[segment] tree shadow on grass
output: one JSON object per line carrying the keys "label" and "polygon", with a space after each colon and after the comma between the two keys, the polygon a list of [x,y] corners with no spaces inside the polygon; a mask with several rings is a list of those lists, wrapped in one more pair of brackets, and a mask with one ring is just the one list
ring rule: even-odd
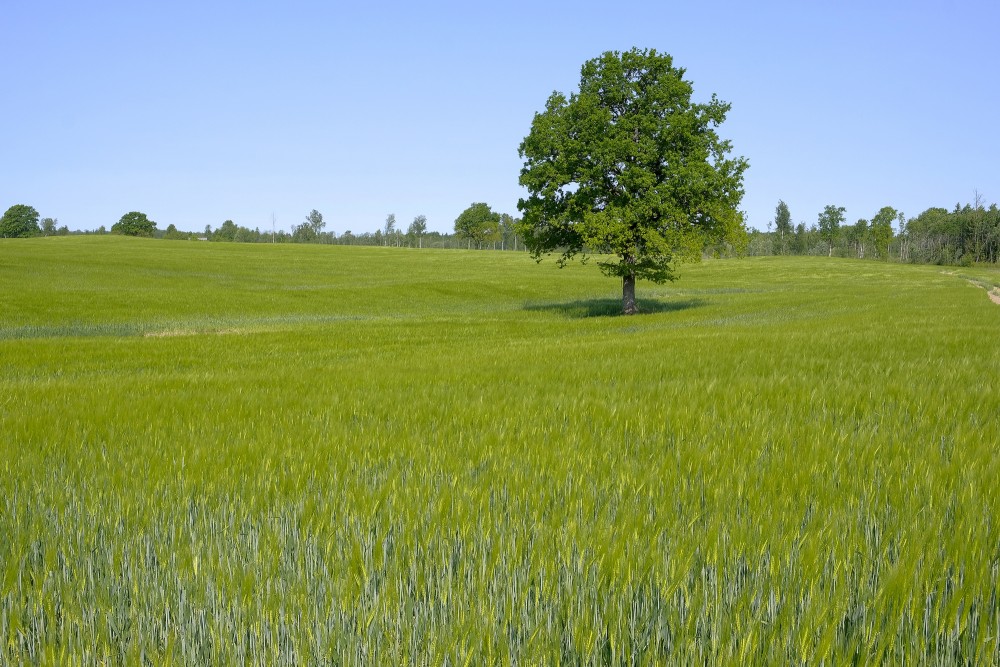
{"label": "tree shadow on grass", "polygon": [[[602,298],[600,299],[589,299],[558,303],[529,303],[524,306],[524,310],[539,312],[548,312],[562,315],[573,319],[582,318],[623,316],[621,298]],[[639,310],[638,316],[679,311],[706,306],[708,301],[698,298],[691,298],[681,300],[637,299]]]}

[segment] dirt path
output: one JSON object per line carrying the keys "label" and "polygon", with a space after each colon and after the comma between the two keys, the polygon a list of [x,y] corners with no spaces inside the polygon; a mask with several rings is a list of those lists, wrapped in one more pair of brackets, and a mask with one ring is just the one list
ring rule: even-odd
{"label": "dirt path", "polygon": [[1000,287],[994,286],[979,280],[969,278],[964,276],[960,276],[956,271],[941,271],[944,275],[956,276],[965,278],[972,285],[985,289],[990,300],[996,305],[1000,305]]}

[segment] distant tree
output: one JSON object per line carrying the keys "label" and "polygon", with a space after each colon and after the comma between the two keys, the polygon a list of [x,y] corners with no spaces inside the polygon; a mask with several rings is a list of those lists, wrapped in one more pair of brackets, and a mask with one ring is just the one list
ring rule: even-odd
{"label": "distant tree", "polygon": [[155,222],[149,220],[146,214],[135,211],[124,214],[119,221],[112,226],[111,233],[131,236],[152,237],[156,229]]}
{"label": "distant tree", "polygon": [[387,214],[383,231],[383,238],[385,243],[388,244],[394,236],[396,231],[396,217],[394,213]]}
{"label": "distant tree", "polygon": [[775,213],[774,223],[775,227],[775,232],[778,238],[778,244],[779,254],[784,254],[787,248],[787,242],[786,235],[791,235],[793,230],[789,208],[783,200],[779,200]]}
{"label": "distant tree", "polygon": [[40,225],[43,236],[50,236],[55,234],[56,232],[58,220],[50,217],[42,218]]}
{"label": "distant tree", "polygon": [[96,231],[97,235],[102,235],[107,234],[107,230],[105,226],[101,225]]}
{"label": "distant tree", "polygon": [[468,241],[470,249],[474,242],[477,248],[482,248],[483,244],[496,236],[499,223],[499,215],[493,212],[487,203],[472,203],[466,210],[462,212],[456,220],[454,227],[456,234]]}
{"label": "distant tree", "polygon": [[832,205],[826,205],[823,212],[818,215],[818,227],[820,238],[827,243],[829,247],[828,256],[832,256],[832,251],[840,232],[840,228],[845,220],[845,208]]}
{"label": "distant tree", "polygon": [[317,241],[317,235],[312,226],[309,222],[304,222],[294,227],[292,235],[292,241],[298,243],[311,243]]}
{"label": "distant tree", "polygon": [[909,243],[908,224],[905,215],[901,212],[899,212],[897,218],[898,233],[900,252],[900,261],[909,261]]}
{"label": "distant tree", "polygon": [[317,237],[322,231],[326,225],[321,214],[318,210],[314,209],[306,216],[306,222]]}
{"label": "distant tree", "polygon": [[865,255],[865,247],[869,237],[869,222],[864,219],[860,219],[852,226],[846,228],[847,242],[855,247],[858,259],[863,259]]}
{"label": "distant tree", "polygon": [[871,219],[871,237],[874,256],[889,258],[889,246],[893,236],[892,225],[899,215],[895,209],[888,206],[881,208],[877,214]]}
{"label": "distant tree", "polygon": [[749,165],[744,158],[729,159],[731,144],[715,133],[731,107],[713,96],[708,103],[692,103],[693,85],[668,54],[636,49],[624,53],[608,52],[583,64],[578,92],[567,97],[557,91],[549,97],[544,111],[534,116],[530,132],[518,149],[524,161],[519,183],[528,190],[528,197],[517,204],[524,217],[518,233],[536,258],[556,251],[561,265],[579,253],[603,253],[608,259],[597,263],[604,273],[622,279],[623,313],[636,313],[635,284],[639,278],[661,284],[676,278],[676,263],[685,260],[698,261],[707,241],[728,241],[744,249],[748,239],[739,205],[743,196],[743,173]]}
{"label": "distant tree", "polygon": [[514,246],[514,250],[516,250],[516,229],[520,221],[509,214],[505,213],[499,215],[498,222],[501,244],[501,250],[506,250],[507,239],[510,239]]}
{"label": "distant tree", "polygon": [[7,238],[30,237],[39,235],[41,231],[38,223],[39,214],[34,207],[21,204],[10,206],[0,219],[0,237]]}
{"label": "distant tree", "polygon": [[225,220],[219,228],[213,233],[212,240],[216,241],[231,242],[235,241],[237,230],[237,225],[231,220]]}
{"label": "distant tree", "polygon": [[186,234],[183,233],[177,230],[176,226],[172,223],[166,228],[163,239],[174,240],[179,240],[187,238]]}
{"label": "distant tree", "polygon": [[422,248],[422,237],[425,232],[427,227],[426,220],[426,216],[421,214],[421,215],[416,216],[409,226],[407,234],[417,240],[418,248]]}
{"label": "distant tree", "polygon": [[790,245],[793,253],[799,255],[806,254],[808,247],[806,239],[807,233],[806,228],[804,223],[800,222],[795,228],[795,232]]}

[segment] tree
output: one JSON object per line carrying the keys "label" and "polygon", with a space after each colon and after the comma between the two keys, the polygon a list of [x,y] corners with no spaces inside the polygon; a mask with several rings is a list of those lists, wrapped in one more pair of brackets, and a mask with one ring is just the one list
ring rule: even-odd
{"label": "tree", "polygon": [[908,261],[909,257],[909,237],[907,225],[907,220],[903,212],[899,212],[897,218],[898,232],[900,243],[900,261]]}
{"label": "tree", "polygon": [[34,207],[21,204],[10,206],[0,219],[0,237],[7,238],[29,237],[38,235],[42,232],[38,225],[39,213]]}
{"label": "tree", "polygon": [[173,223],[172,223],[167,226],[163,239],[178,240],[187,238],[186,234],[179,231]]}
{"label": "tree", "polygon": [[845,220],[845,208],[831,205],[826,205],[823,212],[818,215],[818,226],[820,237],[822,240],[828,243],[829,249],[828,256],[832,256],[832,249],[839,235],[840,227]]}
{"label": "tree", "polygon": [[395,214],[391,213],[387,215],[384,227],[384,231],[383,231],[385,243],[387,244],[395,234],[396,228],[396,218]]}
{"label": "tree", "polygon": [[313,228],[309,222],[303,222],[293,228],[292,241],[298,243],[311,243],[317,241],[317,235]]}
{"label": "tree", "polygon": [[422,236],[426,231],[426,216],[422,215],[417,215],[408,227],[407,234],[417,239],[418,243],[418,248],[422,246]]}
{"label": "tree", "polygon": [[780,200],[775,210],[775,216],[774,220],[775,230],[778,236],[779,242],[779,254],[784,254],[786,247],[786,243],[785,234],[791,234],[793,230],[789,208],[783,200]]}
{"label": "tree", "polygon": [[475,243],[477,248],[482,248],[483,244],[492,239],[496,236],[499,228],[499,215],[493,212],[486,203],[472,203],[467,209],[462,212],[456,220],[454,228],[456,233],[461,237],[467,239],[470,246]]}
{"label": "tree", "polygon": [[314,208],[306,217],[306,223],[313,232],[317,238],[321,233],[326,224],[323,219],[323,215]]}
{"label": "tree", "polygon": [[213,235],[213,240],[231,242],[235,241],[238,228],[234,221],[226,219],[222,224],[215,232]]}
{"label": "tree", "polygon": [[880,257],[884,254],[887,260],[889,257],[889,246],[893,235],[892,224],[897,218],[899,214],[894,208],[887,206],[881,208],[877,214],[872,218],[870,228],[870,234],[875,257]]}
{"label": "tree", "polygon": [[155,231],[156,227],[154,222],[148,219],[145,213],[133,211],[122,216],[119,221],[112,226],[111,231],[114,234],[118,234],[130,236],[136,236],[151,237]]}
{"label": "tree", "polygon": [[654,51],[634,49],[626,53],[608,52],[582,66],[579,92],[567,98],[557,91],[549,97],[544,111],[535,115],[530,132],[518,149],[525,161],[519,179],[530,195],[517,203],[524,216],[518,231],[534,257],[560,252],[560,266],[577,254],[589,251],[611,255],[611,259],[597,263],[605,274],[622,278],[623,313],[636,313],[635,284],[639,278],[661,283],[676,279],[676,262],[700,259],[705,242],[725,240],[744,248],[747,236],[739,206],[743,195],[742,175],[748,165],[744,158],[728,159],[731,143],[720,139],[715,130],[724,120],[731,106],[713,96],[708,104],[692,103],[693,83],[684,79],[685,69],[674,67],[671,56]]}
{"label": "tree", "polygon": [[50,217],[47,217],[42,219],[40,224],[41,232],[44,236],[48,236],[56,234],[58,220]]}
{"label": "tree", "polygon": [[514,245],[514,250],[516,250],[516,226],[521,221],[506,213],[499,215],[498,223],[501,242],[501,250],[506,250],[506,238],[510,237]]}
{"label": "tree", "polygon": [[807,249],[806,232],[805,224],[801,221],[795,228],[794,233],[791,238],[790,249],[793,254],[799,255],[806,254]]}
{"label": "tree", "polygon": [[858,258],[863,259],[865,255],[865,245],[869,239],[870,233],[869,221],[860,218],[854,225],[846,228],[847,242],[855,246]]}

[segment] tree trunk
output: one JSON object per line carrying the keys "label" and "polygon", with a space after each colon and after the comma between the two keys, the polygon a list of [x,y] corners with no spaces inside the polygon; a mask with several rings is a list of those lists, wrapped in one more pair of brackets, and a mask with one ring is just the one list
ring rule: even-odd
{"label": "tree trunk", "polygon": [[635,298],[635,274],[623,276],[623,314],[630,315],[638,313],[638,309]]}

